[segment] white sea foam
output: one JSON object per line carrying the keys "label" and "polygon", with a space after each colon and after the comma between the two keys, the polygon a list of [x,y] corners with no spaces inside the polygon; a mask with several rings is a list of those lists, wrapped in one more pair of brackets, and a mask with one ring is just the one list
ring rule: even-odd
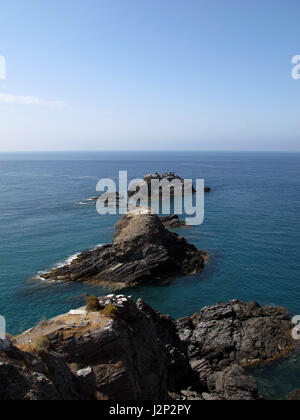
{"label": "white sea foam", "polygon": [[80,254],[81,253],[77,253],[69,257],[65,260],[64,261],[59,263],[54,266],[54,268],[61,268],[65,266],[71,265],[73,261],[77,259]]}
{"label": "white sea foam", "polygon": [[[64,267],[72,264],[73,261],[77,259],[80,254],[81,253],[77,253],[69,257],[65,260],[56,264],[55,264],[51,270],[43,271],[39,271],[34,279],[42,281],[46,281],[42,276],[43,274],[47,274],[52,271],[52,269],[55,269]],[[48,279],[47,281],[49,281]]]}
{"label": "white sea foam", "polygon": [[103,246],[103,244],[100,244],[98,245],[92,249],[90,250],[93,251],[94,251]]}

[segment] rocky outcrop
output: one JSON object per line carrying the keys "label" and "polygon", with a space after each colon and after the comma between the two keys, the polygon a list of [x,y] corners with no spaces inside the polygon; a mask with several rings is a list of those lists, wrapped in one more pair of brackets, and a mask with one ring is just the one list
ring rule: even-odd
{"label": "rocky outcrop", "polygon": [[[218,400],[241,400],[245,401],[250,400],[255,400],[259,399],[258,391],[258,387],[255,379],[247,374],[247,373],[240,365],[234,365],[229,367],[222,371],[213,374],[209,379],[209,388],[212,398]],[[210,399],[209,397],[206,399]]]}
{"label": "rocky outcrop", "polygon": [[183,227],[189,228],[187,227],[189,227],[186,223],[185,221],[181,221],[178,216],[179,215],[169,215],[171,216],[162,217],[161,220],[166,229],[177,229]]}
{"label": "rocky outcrop", "polygon": [[58,355],[53,353],[49,353],[42,358],[38,358],[32,354],[20,350],[11,344],[5,351],[0,351],[0,400],[75,400],[79,399],[79,395],[77,391],[76,379],[71,372],[64,359]]}
{"label": "rocky outcrop", "polygon": [[[82,310],[76,315],[67,314],[53,319],[17,337],[14,344],[22,348],[39,336],[45,336],[49,339],[51,352],[64,360],[74,369],[78,392],[78,398],[95,399],[130,400],[151,400],[168,399],[168,391],[178,391],[181,385],[185,386],[192,372],[186,355],[176,334],[176,329],[173,320],[156,312],[140,300],[136,304],[129,298],[111,295],[100,299],[100,304],[102,308],[114,307],[118,310],[110,313],[106,311],[87,314]],[[66,374],[59,376],[60,389],[65,390],[64,379],[68,380]],[[54,360],[51,364],[55,369],[57,364]]]}
{"label": "rocky outcrop", "polygon": [[[110,295],[99,299],[100,312],[87,313],[85,308],[57,317],[30,330],[14,339],[12,354],[0,354],[0,400],[16,396],[20,399],[78,399],[141,400],[164,400],[169,398],[195,400],[258,400],[259,396],[256,382],[242,366],[247,362],[267,362],[292,349],[291,339],[287,332],[293,325],[283,310],[273,307],[262,308],[257,304],[234,301],[205,308],[193,317],[177,320],[156,311],[140,299],[135,304],[130,297]],[[46,336],[50,344],[49,353],[40,360],[22,350],[40,336]],[[10,377],[9,368],[14,373]]]}
{"label": "rocky outcrop", "polygon": [[[128,193],[128,197],[130,198],[138,192],[143,192],[147,197],[161,196],[164,190],[169,191],[171,196],[181,194],[185,191],[185,186],[192,193],[197,192],[191,181],[188,182],[173,172],[159,174],[159,173],[150,174],[145,176],[143,181],[139,183],[132,185]],[[169,183],[173,183],[177,187],[171,189],[168,187]],[[152,183],[152,181],[159,182],[161,186],[159,187]],[[163,185],[164,180],[167,184]]]}
{"label": "rocky outcrop", "polygon": [[220,371],[236,364],[246,367],[275,360],[292,350],[293,345],[290,333],[292,326],[291,321],[284,309],[273,307],[261,307],[256,303],[246,303],[235,300],[227,303],[218,304],[205,308],[199,313],[190,318],[181,319],[177,321],[177,330],[181,340],[187,345],[188,356],[194,370],[199,376],[200,380],[208,383],[213,372]]}
{"label": "rocky outcrop", "polygon": [[129,288],[143,283],[156,282],[175,275],[194,274],[200,272],[204,267],[206,252],[197,250],[193,245],[188,244],[184,238],[167,230],[158,216],[151,213],[149,209],[140,208],[123,216],[116,226],[114,239],[112,244],[103,246],[90,251],[83,252],[71,264],[55,269],[41,276],[46,279],[68,282],[73,281],[82,282],[86,281],[93,282],[115,289]]}

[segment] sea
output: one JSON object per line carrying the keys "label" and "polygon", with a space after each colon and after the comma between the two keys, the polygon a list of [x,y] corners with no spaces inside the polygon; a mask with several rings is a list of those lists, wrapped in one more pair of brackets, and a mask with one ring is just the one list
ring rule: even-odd
{"label": "sea", "polygon": [[[174,317],[187,316],[199,311],[205,306],[234,299],[257,302],[262,305],[279,305],[287,308],[291,315],[300,315],[300,153],[212,152],[114,152],[0,153],[0,314],[6,318],[8,333],[18,334],[39,322],[83,305],[87,294],[103,295],[109,292],[100,287],[77,284],[58,284],[40,280],[39,274],[59,264],[70,263],[77,253],[112,241],[115,223],[119,220],[120,215],[98,215],[94,201],[87,200],[97,194],[96,185],[101,178],[118,179],[119,171],[127,171],[129,180],[144,177],[147,173],[172,171],[187,179],[203,179],[212,192],[205,194],[205,218],[203,224],[189,229],[181,229],[179,233],[196,246],[209,252],[209,261],[203,273],[194,276],[178,277],[158,284],[139,287],[125,292],[136,299],[140,297],[158,310]],[[271,399],[282,399],[295,388],[300,388],[300,351],[296,350],[291,356],[267,366],[251,371],[258,380],[261,394]]]}

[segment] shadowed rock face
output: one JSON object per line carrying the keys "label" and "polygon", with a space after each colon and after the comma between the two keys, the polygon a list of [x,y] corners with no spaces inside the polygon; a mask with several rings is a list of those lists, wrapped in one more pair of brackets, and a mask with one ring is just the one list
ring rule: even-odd
{"label": "shadowed rock face", "polygon": [[76,378],[71,372],[64,359],[58,355],[49,353],[46,358],[42,360],[28,353],[22,351],[12,345],[4,352],[0,351],[0,400],[79,400],[79,395],[77,391]]}
{"label": "shadowed rock face", "polygon": [[[285,310],[274,307],[260,307],[256,302],[246,303],[235,300],[227,303],[218,304],[205,308],[199,313],[190,318],[181,319],[176,322],[180,339],[187,344],[189,358],[195,365],[195,369],[205,377],[212,370],[220,370],[237,363],[243,366],[248,366],[266,362],[279,357],[292,349],[292,340],[289,332],[292,327],[290,319]],[[203,363],[199,364],[200,359]]]}
{"label": "shadowed rock face", "polygon": [[[21,348],[37,336],[47,336],[50,343],[49,353],[41,360],[14,347],[10,352],[0,353],[0,399],[83,399],[136,400],[166,400],[171,393],[176,399],[217,400],[259,400],[257,383],[241,365],[244,359],[267,361],[280,356],[279,348],[291,349],[291,340],[286,331],[293,325],[281,309],[234,301],[205,308],[195,316],[177,321],[156,311],[140,299],[136,303],[124,296],[110,295],[99,299],[100,307],[107,309],[107,304],[118,309],[111,318],[106,311],[88,314],[81,310],[75,315],[62,315],[38,326],[14,339],[14,345]],[[76,370],[71,372],[70,367],[76,365]],[[260,346],[263,336],[265,345]]]}
{"label": "shadowed rock face", "polygon": [[199,272],[203,269],[206,255],[205,251],[199,251],[192,245],[188,244],[186,240],[178,235],[167,230],[158,216],[150,214],[148,210],[141,208],[123,216],[116,226],[114,240],[112,245],[106,245],[95,250],[83,252],[72,264],[54,270],[49,273],[43,275],[44,278],[59,281],[93,281],[112,288],[119,289],[135,286],[142,283],[158,281],[174,275],[183,274],[194,274]]}

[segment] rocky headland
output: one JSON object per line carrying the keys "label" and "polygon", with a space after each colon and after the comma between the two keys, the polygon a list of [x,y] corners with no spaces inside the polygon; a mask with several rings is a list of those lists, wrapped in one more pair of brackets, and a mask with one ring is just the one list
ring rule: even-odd
{"label": "rocky headland", "polygon": [[293,344],[290,332],[293,324],[284,309],[273,307],[261,307],[256,303],[246,303],[238,301],[217,304],[203,309],[192,317],[177,320],[156,311],[140,299],[135,303],[130,297],[110,295],[98,299],[96,312],[88,312],[85,307],[43,322],[34,328],[0,345],[0,400],[168,400],[172,399],[193,400],[256,400],[260,398],[256,381],[248,373],[245,367],[257,363],[267,363],[292,350]]}
{"label": "rocky headland", "polygon": [[[203,270],[206,258],[206,252],[199,250],[177,234],[166,229],[162,220],[156,214],[151,214],[151,210],[147,208],[139,208],[124,215],[116,225],[113,243],[82,253],[70,264],[41,275],[44,279],[65,282],[75,281],[80,282],[94,282],[115,290],[132,287],[145,283],[156,282],[177,275],[197,274]],[[175,222],[180,224],[179,219]]]}

